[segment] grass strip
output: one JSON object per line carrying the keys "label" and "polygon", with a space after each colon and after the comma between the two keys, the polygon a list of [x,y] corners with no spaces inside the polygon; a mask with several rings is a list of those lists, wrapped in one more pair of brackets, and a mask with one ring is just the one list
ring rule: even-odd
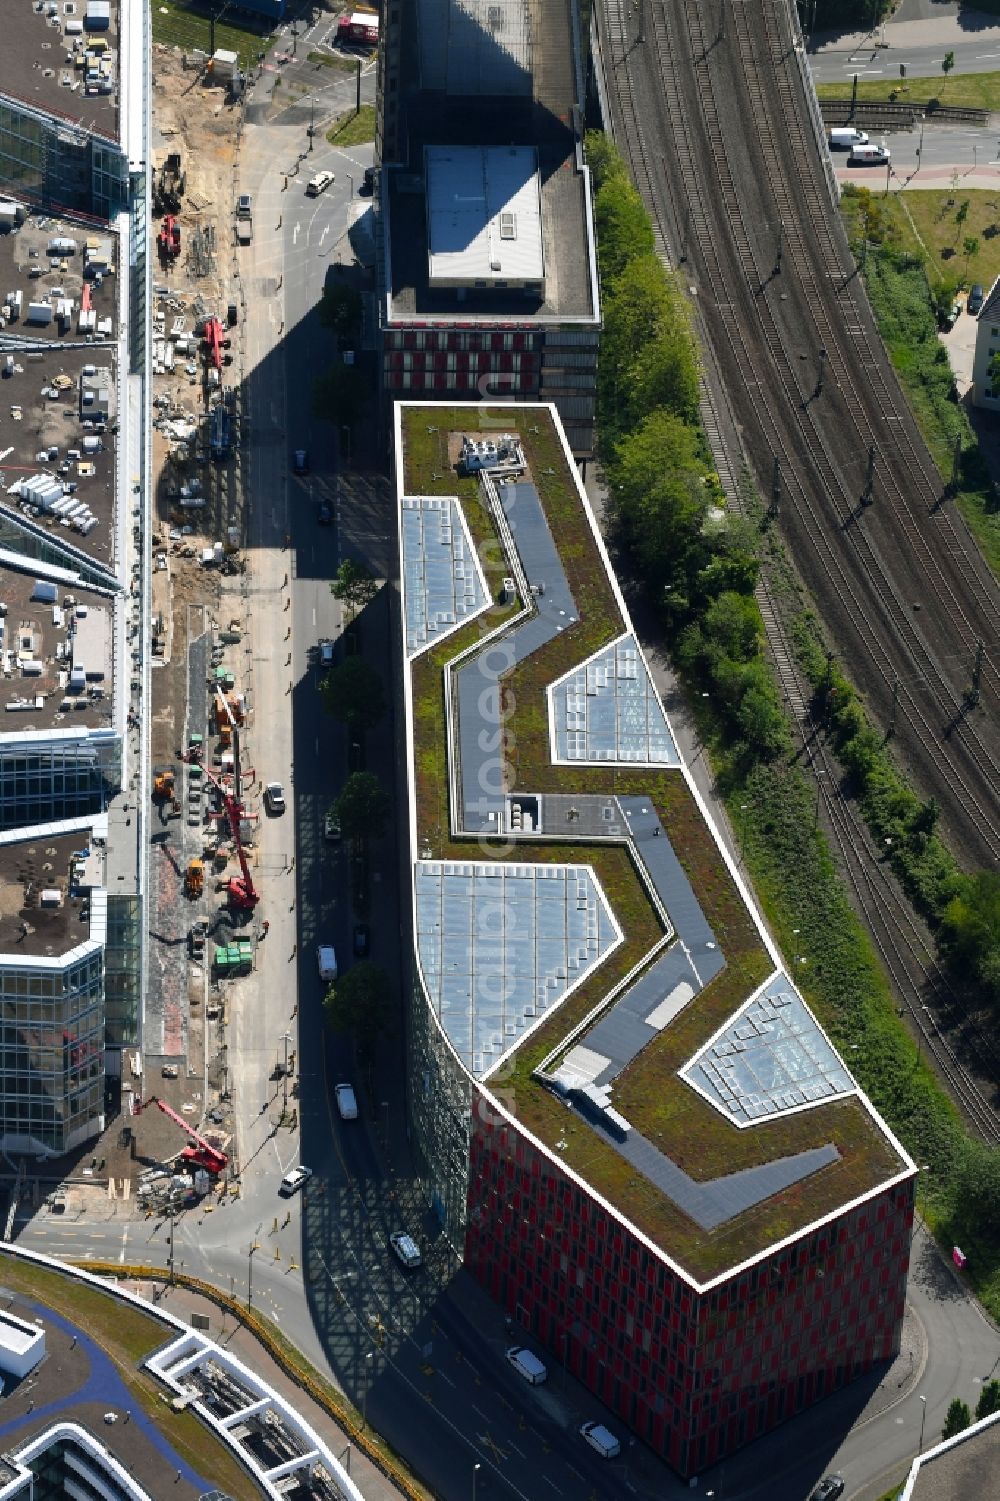
{"label": "grass strip", "polygon": [[373,142],[375,137],[376,113],[374,104],[364,103],[358,112],[353,110],[342,116],[326,134],[327,141],[338,147],[345,147]]}

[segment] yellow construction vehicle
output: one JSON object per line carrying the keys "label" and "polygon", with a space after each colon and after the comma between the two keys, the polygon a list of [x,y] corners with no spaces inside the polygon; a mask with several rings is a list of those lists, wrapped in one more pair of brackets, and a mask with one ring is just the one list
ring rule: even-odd
{"label": "yellow construction vehicle", "polygon": [[175,788],[175,769],[169,766],[154,767],[153,778],[153,800],[162,802],[173,801]]}
{"label": "yellow construction vehicle", "polygon": [[202,894],[204,887],[204,862],[199,859],[192,859],[188,864],[185,874],[185,894],[190,898],[197,898]]}

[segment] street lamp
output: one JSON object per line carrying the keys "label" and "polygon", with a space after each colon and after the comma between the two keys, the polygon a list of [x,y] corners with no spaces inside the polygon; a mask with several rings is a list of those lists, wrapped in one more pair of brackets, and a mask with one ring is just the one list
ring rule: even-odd
{"label": "street lamp", "polygon": [[926,1406],[927,1398],[923,1394],[918,1397],[922,1407],[921,1414],[921,1420],[920,1437],[918,1451],[918,1455],[922,1454],[925,1421],[926,1417]]}
{"label": "street lamp", "polygon": [[386,1099],[381,1102],[381,1107],[384,1113],[384,1141],[385,1149],[388,1150],[389,1132],[389,1103]]}
{"label": "street lamp", "polygon": [[342,434],[346,434],[347,464],[346,468],[350,469],[351,465],[351,430],[349,424],[341,424],[340,430]]}
{"label": "street lamp", "polygon": [[288,1066],[288,1049],[291,1038],[290,1034],[286,1031],[283,1035],[284,1051],[283,1088],[283,1105],[282,1114],[285,1115],[287,1111]]}
{"label": "street lamp", "polygon": [[481,1467],[480,1463],[476,1462],[473,1466],[472,1479],[472,1501],[476,1501],[477,1479],[477,1475]]}
{"label": "street lamp", "polygon": [[249,1312],[252,1306],[252,1258],[255,1251],[258,1247],[256,1241],[251,1243],[248,1254],[248,1294],[247,1307]]}
{"label": "street lamp", "polygon": [[373,1352],[369,1351],[365,1357],[365,1379],[363,1393],[363,1408],[362,1412],[363,1422],[363,1427],[367,1428],[367,1405],[368,1393],[371,1375],[373,1358]]}

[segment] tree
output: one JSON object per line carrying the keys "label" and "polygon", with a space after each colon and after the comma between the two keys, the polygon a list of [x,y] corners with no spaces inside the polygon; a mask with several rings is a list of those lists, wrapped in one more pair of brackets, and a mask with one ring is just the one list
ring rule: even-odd
{"label": "tree", "polygon": [[942,1430],[942,1438],[946,1440],[955,1436],[970,1426],[971,1420],[971,1414],[968,1405],[960,1399],[955,1398],[949,1406],[944,1426]]}
{"label": "tree", "polygon": [[701,483],[702,465],[698,432],[669,411],[659,410],[648,416],[634,432],[621,440],[610,468],[611,490],[623,538],[634,553],[644,584],[657,601],[675,594],[679,603],[687,600],[690,577],[704,557],[701,529],[706,507],[705,493]]}
{"label": "tree", "polygon": [[373,600],[379,589],[378,582],[365,566],[347,558],[342,562],[330,587],[335,598],[349,607],[352,613],[364,608]]}
{"label": "tree", "polygon": [[326,674],[322,689],[326,709],[333,717],[347,725],[351,730],[364,733],[373,728],[384,716],[386,705],[381,677],[362,657],[346,657]]}
{"label": "tree", "polygon": [[360,328],[363,303],[360,292],[353,288],[341,285],[332,285],[325,287],[318,311],[319,321],[322,326],[333,331],[338,337],[349,338],[356,334]]}
{"label": "tree", "polygon": [[963,249],[965,257],[965,271],[966,279],[968,276],[968,269],[970,260],[978,253],[979,247],[979,239],[975,236],[966,236],[963,241]]}
{"label": "tree", "polygon": [[386,1026],[390,1007],[391,990],[389,978],[385,970],[368,960],[360,960],[354,964],[330,986],[323,1003],[327,1025],[334,1031],[354,1039],[362,1056],[370,1059],[378,1038]]}
{"label": "tree", "polygon": [[983,870],[970,875],[961,876],[956,890],[944,909],[941,926],[941,943],[959,977],[967,983],[980,986],[986,999],[1000,1005],[1000,874],[992,870]]}
{"label": "tree", "polygon": [[955,52],[952,50],[947,52],[942,60],[941,66],[946,84],[948,76],[955,66]]}
{"label": "tree", "polygon": [[365,839],[381,835],[390,810],[390,797],[374,774],[366,771],[351,773],[333,805],[340,820],[342,831],[348,838]]}
{"label": "tree", "polygon": [[313,414],[316,419],[352,426],[360,415],[365,386],[359,367],[338,363],[313,381]]}
{"label": "tree", "polygon": [[960,229],[964,226],[970,209],[970,200],[966,199],[961,202],[956,212],[955,218],[956,220],[956,226]]}
{"label": "tree", "polygon": [[1000,1410],[1000,1381],[994,1380],[985,1383],[982,1388],[975,1412],[976,1419],[980,1420]]}

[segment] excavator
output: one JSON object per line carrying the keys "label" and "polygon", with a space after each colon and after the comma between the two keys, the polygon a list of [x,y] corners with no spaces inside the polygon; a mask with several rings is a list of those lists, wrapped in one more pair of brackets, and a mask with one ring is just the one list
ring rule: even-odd
{"label": "excavator", "polygon": [[213,1146],[203,1137],[179,1114],[157,1096],[151,1096],[143,1102],[136,1098],[131,1111],[135,1116],[153,1105],[181,1127],[190,1140],[179,1156],[191,1169],[202,1168],[214,1176],[221,1174],[228,1165],[227,1155]]}

